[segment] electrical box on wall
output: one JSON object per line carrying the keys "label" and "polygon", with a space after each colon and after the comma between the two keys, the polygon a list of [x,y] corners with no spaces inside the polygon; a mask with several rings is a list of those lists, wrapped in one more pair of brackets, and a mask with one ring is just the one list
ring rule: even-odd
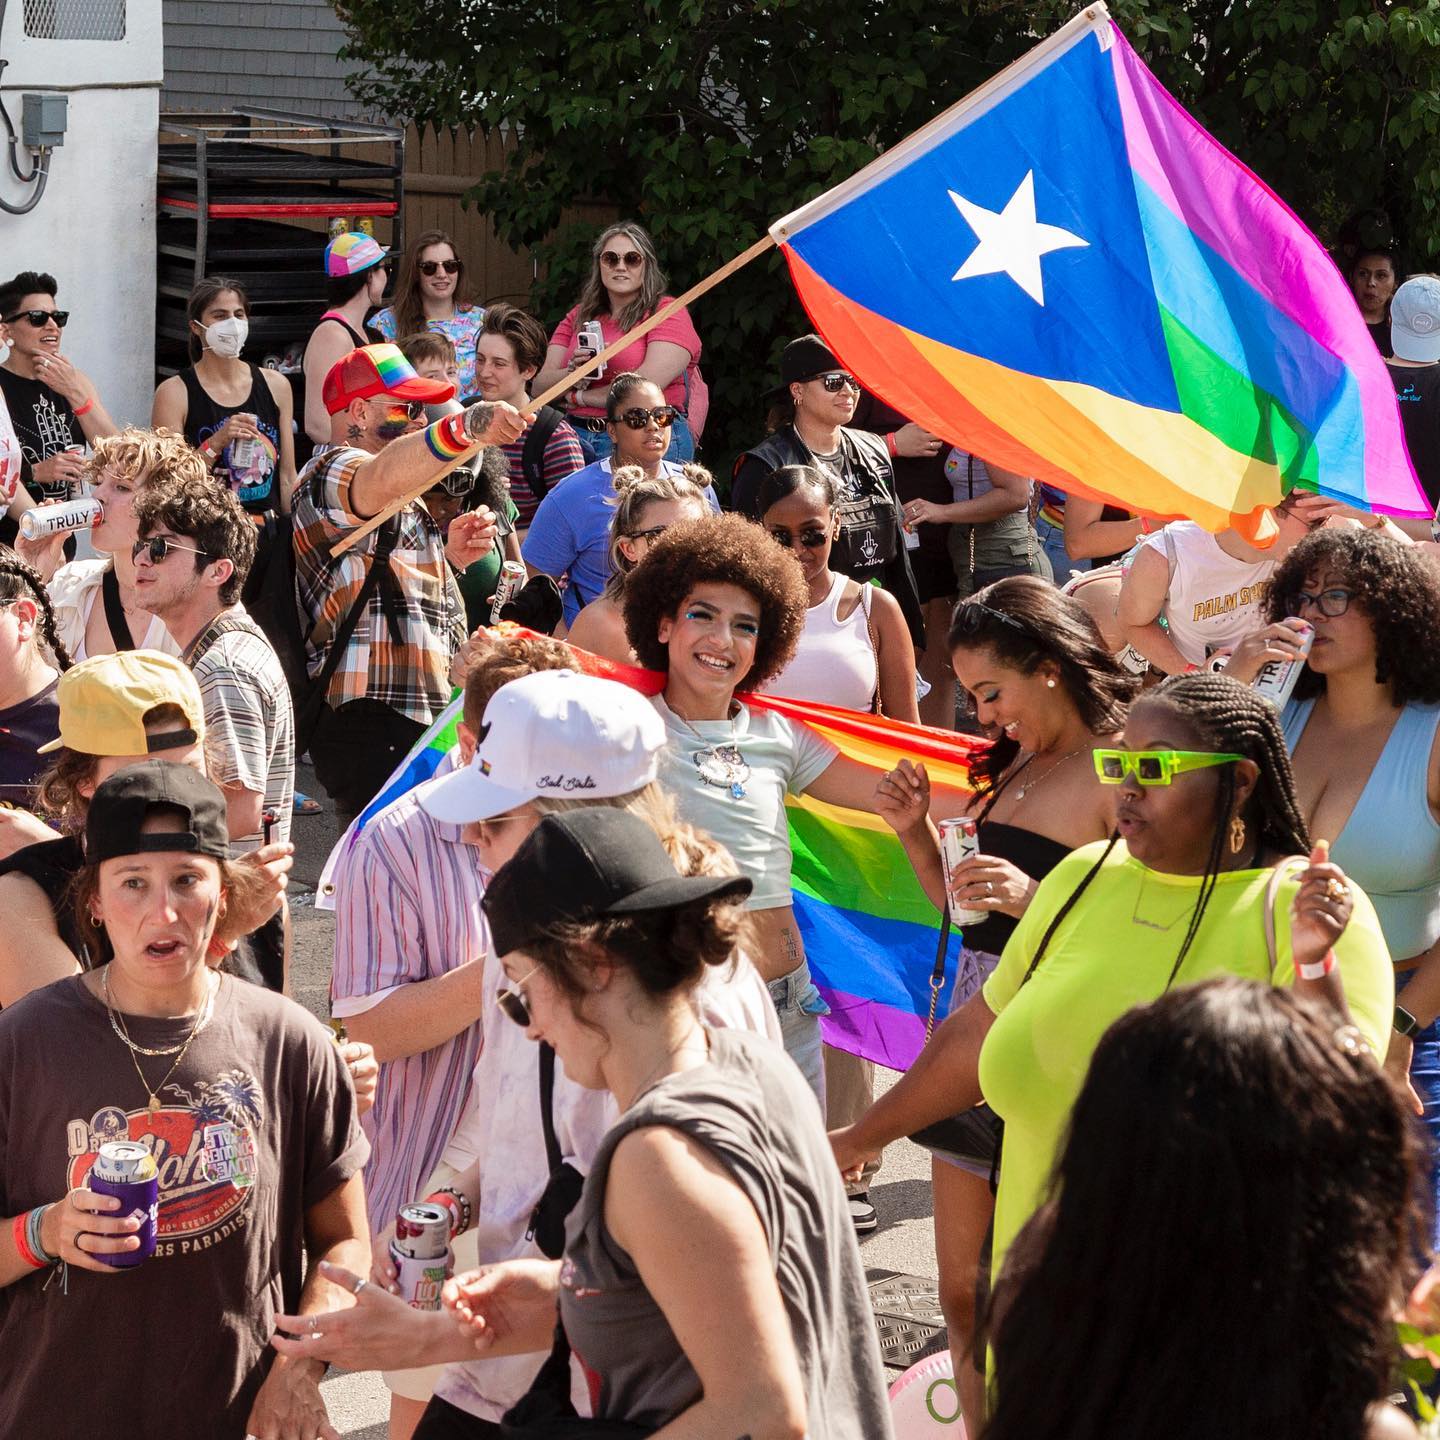
{"label": "electrical box on wall", "polygon": [[52,93],[24,93],[22,100],[21,142],[24,146],[34,149],[62,146],[68,118],[68,95]]}

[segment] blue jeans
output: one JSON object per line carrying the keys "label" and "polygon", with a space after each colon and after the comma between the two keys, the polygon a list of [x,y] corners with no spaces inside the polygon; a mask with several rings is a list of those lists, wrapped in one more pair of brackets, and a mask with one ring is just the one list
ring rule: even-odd
{"label": "blue jeans", "polygon": [[831,1012],[811,979],[808,963],[803,962],[795,970],[766,984],[778,1017],[785,1049],[817,1096],[823,1117],[826,1103],[822,1047],[819,1018]]}
{"label": "blue jeans", "polygon": [[1035,521],[1035,530],[1043,551],[1051,565],[1053,582],[1058,586],[1063,586],[1070,577],[1072,571],[1084,571],[1092,567],[1089,560],[1071,560],[1065,549],[1063,529],[1056,527],[1040,515]]}
{"label": "blue jeans", "polygon": [[1435,1213],[1432,1217],[1435,1243],[1440,1244],[1440,1020],[1415,1035],[1410,1079],[1424,1106],[1422,1163],[1430,1180],[1429,1192]]}
{"label": "blue jeans", "polygon": [[[695,454],[693,439],[685,417],[681,414],[673,421],[670,445],[663,459],[679,464],[692,460]],[[607,430],[591,430],[576,424],[575,430],[588,465],[612,454],[613,446]]]}

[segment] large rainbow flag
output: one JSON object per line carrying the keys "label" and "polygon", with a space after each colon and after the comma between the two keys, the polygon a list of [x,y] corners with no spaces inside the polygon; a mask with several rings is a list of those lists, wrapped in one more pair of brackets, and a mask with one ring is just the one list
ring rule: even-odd
{"label": "large rainbow flag", "polygon": [[1098,3],[989,82],[853,177],[771,226],[808,313],[837,355],[875,393],[945,440],[1068,492],[1108,499],[1152,515],[1188,517],[1215,531],[1230,525],[1263,542],[1273,531],[1267,511],[1296,485],[1375,512],[1422,517],[1430,513],[1407,456],[1393,387],[1347,286],[1316,238],[1268,187],[1205,132],[1151,74]]}
{"label": "large rainbow flag", "polygon": [[[906,1069],[922,1047],[941,918],[926,898],[895,834],[876,816],[834,807],[801,795],[788,800],[795,906],[812,974],[832,1013],[821,1023],[827,1043],[894,1069]],[[833,707],[766,694],[746,695],[743,700],[754,708],[775,711],[822,734],[848,756],[883,774],[904,757],[927,765],[936,810],[953,814],[970,791],[969,764],[986,742]],[[373,815],[439,772],[453,743],[461,705],[458,696],[419,741],[334,849],[322,874],[316,901],[318,908],[333,908],[340,863]],[[607,660],[572,647],[578,670],[616,680],[652,696],[664,688],[663,674]],[[958,956],[959,934],[952,935],[946,965],[946,998]]]}

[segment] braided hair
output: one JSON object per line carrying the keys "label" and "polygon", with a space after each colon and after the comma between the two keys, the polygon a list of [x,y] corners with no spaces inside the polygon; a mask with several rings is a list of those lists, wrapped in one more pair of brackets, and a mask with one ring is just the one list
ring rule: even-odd
{"label": "braided hair", "polygon": [[43,580],[38,572],[9,547],[0,546],[0,601],[28,598],[34,600],[38,608],[41,631],[45,644],[52,653],[60,670],[67,670],[72,662],[67,650],[60,638],[52,604]]}
{"label": "braided hair", "polygon": [[[1199,672],[1170,677],[1137,703],[1165,702],[1181,712],[1215,751],[1239,754],[1256,763],[1260,775],[1241,815],[1257,839],[1257,857],[1266,850],[1275,855],[1308,854],[1312,848],[1307,825],[1296,798],[1293,773],[1275,709],[1253,689],[1223,675]],[[1221,770],[1213,833],[1201,883],[1190,921],[1165,987],[1172,986],[1195,940],[1219,877],[1236,790],[1234,766],[1226,763]],[[1119,837],[1115,833],[1096,862],[1070,894],[1044,932],[1025,977],[1033,975],[1056,931],[1109,857]]]}

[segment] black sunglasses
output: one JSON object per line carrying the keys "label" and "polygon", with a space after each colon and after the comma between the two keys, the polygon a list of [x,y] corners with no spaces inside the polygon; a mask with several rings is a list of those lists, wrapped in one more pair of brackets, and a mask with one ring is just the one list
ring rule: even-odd
{"label": "black sunglasses", "polygon": [[216,559],[214,555],[191,546],[180,544],[173,540],[163,536],[157,536],[146,539],[138,540],[132,545],[132,562],[138,560],[142,553],[148,552],[148,558],[152,564],[161,564],[171,551],[176,551],[198,555],[208,559]]}
{"label": "black sunglasses", "polygon": [[637,250],[629,250],[622,255],[616,252],[608,250],[601,254],[600,259],[602,263],[610,267],[617,267],[622,264],[633,269],[643,263],[644,256]]}
{"label": "black sunglasses", "polygon": [[859,381],[849,373],[837,371],[811,377],[822,385],[825,391],[832,394],[840,392],[844,388],[848,388],[858,393],[861,388]]}
{"label": "black sunglasses", "polygon": [[539,967],[535,966],[521,981],[516,981],[499,990],[496,996],[496,1004],[505,1016],[518,1026],[528,1029],[531,1023],[531,1016],[528,1006],[528,1000],[521,988],[530,977],[535,974]]}
{"label": "black sunglasses", "polygon": [[57,327],[63,329],[67,324],[71,313],[67,310],[46,311],[39,308],[16,312],[4,318],[5,323],[12,323],[19,319],[24,319],[32,326],[38,329],[44,328],[47,323],[53,320]]}
{"label": "black sunglasses", "polygon": [[829,531],[817,528],[807,528],[802,530],[792,539],[791,533],[786,527],[773,527],[769,532],[773,539],[787,549],[792,549],[797,541],[805,549],[819,549],[830,539]]}
{"label": "black sunglasses", "polygon": [[968,600],[957,607],[951,629],[960,632],[973,633],[986,628],[986,619],[997,620],[1029,637],[1030,633],[1024,624],[1014,617],[979,600]]}
{"label": "black sunglasses", "polygon": [[624,411],[617,419],[633,430],[639,431],[645,429],[651,420],[663,428],[669,428],[680,413],[676,407],[665,405],[647,409],[637,407]]}
{"label": "black sunglasses", "polygon": [[644,539],[648,541],[658,538],[669,527],[665,525],[658,525],[636,532],[628,532],[625,537],[633,540]]}
{"label": "black sunglasses", "polygon": [[441,268],[447,276],[455,274],[460,270],[460,262],[454,258],[442,261],[421,261],[418,267],[421,274],[427,277],[434,276]]}

